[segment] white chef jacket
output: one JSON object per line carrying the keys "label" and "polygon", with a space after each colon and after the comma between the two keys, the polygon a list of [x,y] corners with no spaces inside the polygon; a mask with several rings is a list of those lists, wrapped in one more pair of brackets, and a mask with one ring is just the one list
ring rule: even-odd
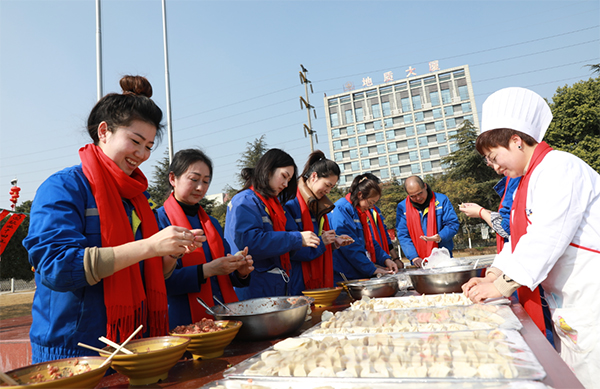
{"label": "white chef jacket", "polygon": [[554,329],[558,336],[557,348],[562,357],[574,370],[579,380],[588,388],[600,385],[600,347],[596,347],[600,329],[600,175],[580,159],[569,153],[555,150],[549,152],[532,173],[528,187],[526,210],[530,223],[513,252],[510,243],[505,244],[504,249],[496,257],[492,266],[499,268],[510,278],[532,290],[542,283],[551,313]]}

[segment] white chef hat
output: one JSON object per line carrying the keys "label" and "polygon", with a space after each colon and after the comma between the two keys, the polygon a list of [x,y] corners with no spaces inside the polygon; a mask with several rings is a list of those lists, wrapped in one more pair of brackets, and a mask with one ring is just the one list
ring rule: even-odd
{"label": "white chef hat", "polygon": [[544,99],[533,91],[524,88],[516,87],[508,87],[495,92],[486,99],[482,106],[482,119],[481,132],[502,128],[517,130],[533,137],[538,143],[541,142],[552,120],[552,114],[550,108]]}

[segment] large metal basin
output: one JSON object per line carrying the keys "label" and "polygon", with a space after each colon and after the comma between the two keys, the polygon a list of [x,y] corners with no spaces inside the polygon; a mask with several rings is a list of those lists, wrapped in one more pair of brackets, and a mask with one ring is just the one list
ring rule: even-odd
{"label": "large metal basin", "polygon": [[360,300],[364,295],[372,298],[379,297],[390,297],[395,295],[398,291],[398,279],[391,277],[383,277],[381,278],[371,279],[363,281],[349,282],[345,284],[345,287],[350,296],[355,300]]}
{"label": "large metal basin", "polygon": [[474,277],[482,277],[484,269],[488,266],[474,268],[471,266],[458,266],[456,267],[451,267],[435,269],[420,269],[407,271],[407,274],[410,276],[412,284],[416,291],[422,294],[460,293],[462,292],[461,286]]}
{"label": "large metal basin", "polygon": [[210,309],[215,312],[215,320],[237,320],[243,323],[236,339],[253,340],[259,340],[275,338],[290,334],[298,330],[305,321],[308,308],[310,304],[310,300],[303,296],[289,296],[287,297],[274,297],[258,298],[226,304],[230,311],[221,306],[214,306]]}

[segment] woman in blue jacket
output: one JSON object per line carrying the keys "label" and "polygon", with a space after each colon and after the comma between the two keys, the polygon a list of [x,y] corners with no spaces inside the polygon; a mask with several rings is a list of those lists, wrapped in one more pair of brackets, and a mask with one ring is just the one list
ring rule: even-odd
{"label": "woman in blue jacket", "polygon": [[148,159],[157,137],[161,135],[162,112],[151,99],[152,87],[144,77],[126,76],[121,79],[122,94],[112,93],[105,96],[94,106],[88,118],[87,129],[93,142],[80,149],[81,165],[70,167],[52,175],[41,185],[32,204],[29,232],[23,243],[29,254],[29,260],[35,271],[36,289],[32,310],[33,321],[30,330],[33,363],[97,354],[76,344],[81,342],[100,348],[105,346],[97,339],[103,335],[116,342],[123,342],[141,323],[149,336],[166,335],[168,330],[167,299],[164,279],[175,266],[176,256],[201,245],[201,232],[180,227],[172,227],[159,231],[146,191],[148,181],[137,166]]}
{"label": "woman in blue jacket", "polygon": [[333,252],[334,278],[336,282],[342,281],[341,272],[349,279],[367,278],[377,274],[386,274],[393,273],[398,270],[397,266],[391,259],[390,255],[385,252],[374,238],[374,232],[368,222],[368,212],[381,197],[381,189],[377,181],[367,173],[355,177],[350,188],[350,193],[336,202],[330,218],[331,228],[335,230],[337,234],[347,234],[355,241]]}
{"label": "woman in blue jacket", "polygon": [[303,290],[330,287],[334,287],[332,254],[333,250],[352,242],[352,238],[346,235],[336,237],[335,231],[331,229],[327,215],[334,208],[334,204],[326,196],[337,183],[340,173],[339,166],[333,161],[327,159],[322,151],[318,150],[311,153],[298,182],[298,190],[295,198],[287,202],[284,208],[297,224],[298,230],[303,231],[312,231],[320,235],[321,242],[317,248],[305,247],[295,252],[291,258],[292,274],[290,281],[291,295],[300,295]]}
{"label": "woman in blue jacket", "polygon": [[281,149],[269,149],[258,161],[255,168],[244,168],[241,174],[246,183],[243,189],[233,197],[228,206],[225,227],[225,237],[233,252],[247,246],[253,258],[255,270],[252,275],[249,288],[235,289],[240,300],[263,297],[284,296],[291,294],[288,285],[291,273],[290,253],[305,247],[317,247],[321,241],[313,231],[298,231],[294,221],[287,216],[282,206],[296,195],[297,185],[297,168],[292,157]]}
{"label": "woman in blue jacket", "polygon": [[212,299],[214,295],[219,301],[227,303],[239,301],[232,286],[243,287],[249,285],[249,275],[253,269],[251,256],[243,253],[231,255],[230,247],[223,238],[223,231],[217,220],[206,213],[199,203],[204,197],[210,185],[213,175],[213,167],[211,159],[199,149],[186,149],[176,153],[169,168],[168,178],[173,191],[163,206],[156,211],[160,229],[175,225],[191,229],[203,229],[207,240],[203,247],[178,259],[176,268],[166,282],[169,306],[169,318],[170,328],[198,322],[203,318],[211,318],[196,299],[200,298],[208,304],[219,304]]}

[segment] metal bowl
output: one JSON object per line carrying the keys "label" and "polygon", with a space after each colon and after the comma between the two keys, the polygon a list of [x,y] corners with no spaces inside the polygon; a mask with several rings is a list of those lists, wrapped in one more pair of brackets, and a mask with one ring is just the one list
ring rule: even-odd
{"label": "metal bowl", "polygon": [[308,308],[312,301],[303,296],[292,296],[290,297],[274,297],[258,298],[226,304],[230,311],[221,306],[215,306],[211,307],[216,320],[237,320],[243,323],[236,338],[247,340],[259,340],[275,338],[292,333],[299,329],[305,321]]}
{"label": "metal bowl", "polygon": [[459,266],[428,270],[426,269],[411,270],[407,272],[411,279],[412,284],[416,291],[422,294],[460,293],[462,292],[461,286],[474,277],[482,277],[484,269],[488,266],[479,267],[474,269],[472,266]]}
{"label": "metal bowl", "polygon": [[398,291],[398,279],[391,277],[381,277],[383,278],[371,279],[364,281],[348,282],[345,286],[349,295],[355,300],[360,300],[363,296],[374,297],[390,297],[395,295]]}

